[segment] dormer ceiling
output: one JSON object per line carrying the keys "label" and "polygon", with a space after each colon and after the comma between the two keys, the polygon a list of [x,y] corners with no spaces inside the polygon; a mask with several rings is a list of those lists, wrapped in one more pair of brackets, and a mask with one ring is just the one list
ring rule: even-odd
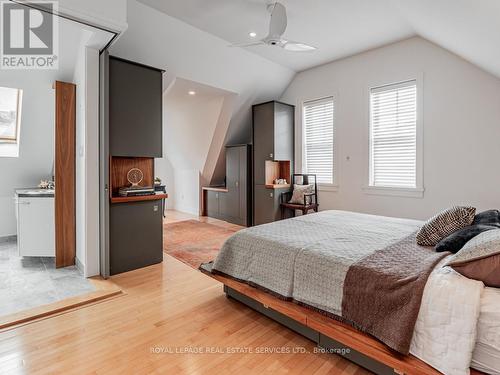
{"label": "dormer ceiling", "polygon": [[[500,2],[495,0],[280,0],[287,10],[288,22],[285,37],[318,47],[317,51],[296,53],[269,46],[244,47],[249,51],[296,71],[300,71],[400,40],[418,35],[429,40],[500,77]],[[230,43],[250,42],[254,40],[249,34],[254,31],[257,39],[265,37],[269,26],[269,14],[266,8],[267,0],[185,0],[181,1],[137,0],[142,3],[181,20]]]}

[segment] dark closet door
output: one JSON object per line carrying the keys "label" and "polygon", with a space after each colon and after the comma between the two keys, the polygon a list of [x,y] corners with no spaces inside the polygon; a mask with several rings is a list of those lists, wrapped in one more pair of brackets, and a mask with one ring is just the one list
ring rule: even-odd
{"label": "dark closet door", "polygon": [[263,185],[255,185],[254,188],[254,193],[255,205],[256,209],[254,213],[254,225],[258,225],[268,223],[275,221],[276,217],[275,212],[275,193],[273,189],[268,189]]}
{"label": "dark closet door", "polygon": [[227,217],[228,221],[237,221],[240,217],[240,184],[239,180],[240,176],[240,147],[228,147],[226,150],[226,182],[228,191],[226,194],[224,208],[221,208],[221,214]]}
{"label": "dark closet door", "polygon": [[110,155],[115,156],[144,157],[162,157],[162,71],[110,56],[109,63],[109,125]]}
{"label": "dark closet door", "polygon": [[274,102],[271,102],[260,105],[253,106],[253,138],[254,160],[254,184],[259,185],[265,185],[265,160],[274,160]]}
{"label": "dark closet door", "polygon": [[294,160],[294,107],[292,106],[281,103],[275,103],[274,136],[274,160]]}
{"label": "dark closet door", "polygon": [[207,191],[206,194],[206,210],[207,216],[215,218],[219,218],[219,192],[213,191]]}
{"label": "dark closet door", "polygon": [[162,262],[163,258],[162,213],[160,201],[144,201],[138,202],[119,203],[111,205],[110,216],[110,235],[111,239],[110,258],[110,274],[112,275],[155,264]]}
{"label": "dark closet door", "polygon": [[249,183],[250,183],[248,174],[249,172],[249,147],[250,146],[246,145],[239,148],[239,213],[239,219],[241,220],[241,224],[246,226],[250,224],[248,219],[249,201],[248,197],[249,193]]}

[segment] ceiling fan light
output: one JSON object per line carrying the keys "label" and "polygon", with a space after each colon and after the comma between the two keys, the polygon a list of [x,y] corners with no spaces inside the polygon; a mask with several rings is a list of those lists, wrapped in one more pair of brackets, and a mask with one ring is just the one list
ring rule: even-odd
{"label": "ceiling fan light", "polygon": [[290,42],[286,43],[285,43],[283,47],[285,50],[297,52],[304,52],[316,50],[316,47],[311,46],[306,44],[301,43],[297,43]]}

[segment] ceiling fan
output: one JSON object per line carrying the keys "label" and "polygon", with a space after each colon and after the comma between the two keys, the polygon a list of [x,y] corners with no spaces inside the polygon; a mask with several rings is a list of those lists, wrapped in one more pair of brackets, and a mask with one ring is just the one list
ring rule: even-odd
{"label": "ceiling fan", "polygon": [[287,25],[287,18],[285,6],[278,2],[272,2],[267,4],[267,9],[271,15],[269,30],[268,35],[264,38],[255,42],[231,44],[231,47],[246,47],[260,45],[267,45],[280,47],[286,50],[296,52],[306,52],[315,50],[317,48],[304,43],[293,41],[283,38]]}

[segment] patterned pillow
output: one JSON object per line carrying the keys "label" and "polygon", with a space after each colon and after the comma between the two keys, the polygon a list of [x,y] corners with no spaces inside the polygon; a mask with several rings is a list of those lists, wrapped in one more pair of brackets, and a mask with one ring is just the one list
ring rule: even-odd
{"label": "patterned pillow", "polygon": [[[296,204],[304,204],[304,194],[309,194],[314,192],[314,184],[304,185],[299,185],[295,184],[293,192],[292,197],[289,202],[289,203]],[[310,203],[310,201],[307,202]]]}
{"label": "patterned pillow", "polygon": [[446,265],[451,267],[456,271],[469,278],[481,281],[487,286],[496,287],[500,287],[500,229],[496,229],[484,232],[475,237],[471,240],[456,254],[450,260]]}
{"label": "patterned pillow", "polygon": [[423,246],[434,246],[444,238],[456,231],[467,226],[471,225],[474,219],[476,210],[474,207],[467,206],[463,207],[459,206],[454,206],[439,213],[428,220],[419,231],[416,236],[417,244]]}

